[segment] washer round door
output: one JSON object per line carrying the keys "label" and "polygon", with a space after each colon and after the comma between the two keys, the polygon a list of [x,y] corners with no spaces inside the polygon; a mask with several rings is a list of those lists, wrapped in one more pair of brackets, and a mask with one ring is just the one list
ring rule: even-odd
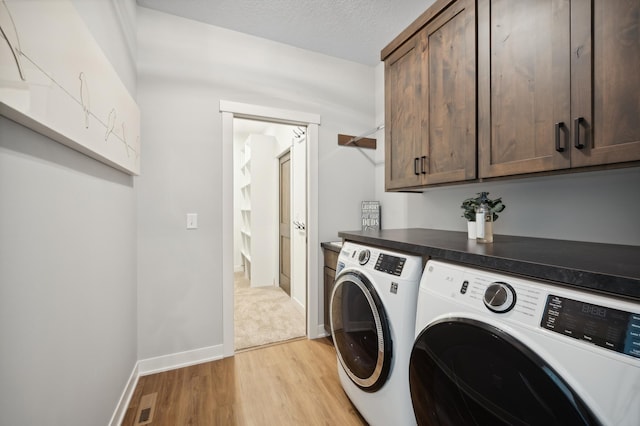
{"label": "washer round door", "polygon": [[424,329],[416,340],[411,355],[409,376],[411,396],[415,414],[419,425],[599,425],[600,423],[582,400],[558,374],[539,356],[521,342],[503,331],[489,324],[469,319],[455,318],[436,322]]}
{"label": "washer round door", "polygon": [[337,279],[331,296],[330,311],[331,332],[339,361],[347,374],[354,383],[362,389],[368,392],[374,392],[382,387],[387,379],[389,373],[392,355],[392,344],[389,325],[383,305],[375,289],[365,276],[355,271],[344,271]]}

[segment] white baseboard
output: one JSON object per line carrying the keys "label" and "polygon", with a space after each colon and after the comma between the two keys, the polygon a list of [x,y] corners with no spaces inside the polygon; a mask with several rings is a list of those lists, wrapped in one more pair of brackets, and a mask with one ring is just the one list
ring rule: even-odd
{"label": "white baseboard", "polygon": [[223,345],[217,345],[183,352],[145,359],[138,361],[138,370],[140,376],[171,370],[210,361],[218,360],[223,358]]}
{"label": "white baseboard", "polygon": [[137,385],[139,377],[138,363],[136,363],[128,380],[124,390],[119,400],[115,410],[109,423],[108,422],[109,426],[120,426],[122,423],[128,407],[129,407],[131,399]]}
{"label": "white baseboard", "polygon": [[291,297],[291,299],[294,303],[294,305],[296,309],[297,310],[304,315],[306,311],[304,304],[305,303],[300,302],[297,298],[293,297]]}
{"label": "white baseboard", "polygon": [[316,332],[316,336],[312,337],[315,338],[319,338],[326,337],[330,336],[330,334],[326,332],[325,327],[324,329],[324,324],[319,324]]}

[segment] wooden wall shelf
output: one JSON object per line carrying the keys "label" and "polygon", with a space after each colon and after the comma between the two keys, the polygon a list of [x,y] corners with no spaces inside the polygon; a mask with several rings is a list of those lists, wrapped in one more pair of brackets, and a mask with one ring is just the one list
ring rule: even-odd
{"label": "wooden wall shelf", "polygon": [[[376,139],[370,138],[359,138],[359,140],[357,136],[346,135],[342,134],[338,134],[338,145],[345,146],[350,146],[362,148],[372,149],[376,149]],[[348,142],[355,138],[357,140],[351,143]]]}

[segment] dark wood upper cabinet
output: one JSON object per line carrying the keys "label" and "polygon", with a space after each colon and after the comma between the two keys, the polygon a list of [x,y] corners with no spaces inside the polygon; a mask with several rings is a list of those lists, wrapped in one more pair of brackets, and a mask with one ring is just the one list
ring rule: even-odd
{"label": "dark wood upper cabinet", "polygon": [[570,115],[570,35],[569,31],[570,5],[568,0],[478,0],[478,119],[479,177],[492,177],[553,170],[570,167],[569,131]]}
{"label": "dark wood upper cabinet", "polygon": [[432,184],[462,181],[475,178],[476,147],[475,124],[475,2],[470,0],[458,0],[428,22],[425,26],[385,59],[386,190],[420,187]]}
{"label": "dark wood upper cabinet", "polygon": [[636,1],[616,0],[478,0],[478,110],[479,174],[481,178],[512,175],[609,164],[640,160],[640,3]]}
{"label": "dark wood upper cabinet", "polygon": [[573,167],[599,165],[640,160],[640,2],[636,0],[573,0],[571,4],[571,68],[572,72],[571,79],[572,100],[571,109],[572,152],[571,161]]}
{"label": "dark wood upper cabinet", "polygon": [[421,154],[421,145],[423,137],[421,128],[422,104],[422,65],[423,33],[418,33],[408,40],[385,61],[385,173],[386,189],[391,190],[412,187],[419,185],[421,177],[417,170],[414,159],[418,158]]}
{"label": "dark wood upper cabinet", "polygon": [[386,190],[418,189],[429,185],[527,174],[599,167],[640,161],[640,8],[639,0],[438,0],[381,52],[385,66]]}
{"label": "dark wood upper cabinet", "polygon": [[458,0],[425,27],[427,45],[423,61],[426,77],[423,81],[423,87],[427,88],[425,96],[426,106],[423,130],[428,136],[424,142],[421,160],[421,172],[423,176],[423,185],[465,181],[476,178],[476,55],[475,0]]}

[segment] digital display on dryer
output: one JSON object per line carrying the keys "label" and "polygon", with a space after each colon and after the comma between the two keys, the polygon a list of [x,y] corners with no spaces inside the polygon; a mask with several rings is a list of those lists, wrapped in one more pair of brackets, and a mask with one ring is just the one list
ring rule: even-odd
{"label": "digital display on dryer", "polygon": [[598,346],[640,359],[640,313],[633,313],[553,295],[549,295],[546,302],[545,309],[541,323],[541,327],[548,329],[557,333],[592,343]]}
{"label": "digital display on dryer", "polygon": [[375,266],[375,270],[385,272],[393,275],[400,276],[407,258],[399,257],[381,253],[378,258]]}

